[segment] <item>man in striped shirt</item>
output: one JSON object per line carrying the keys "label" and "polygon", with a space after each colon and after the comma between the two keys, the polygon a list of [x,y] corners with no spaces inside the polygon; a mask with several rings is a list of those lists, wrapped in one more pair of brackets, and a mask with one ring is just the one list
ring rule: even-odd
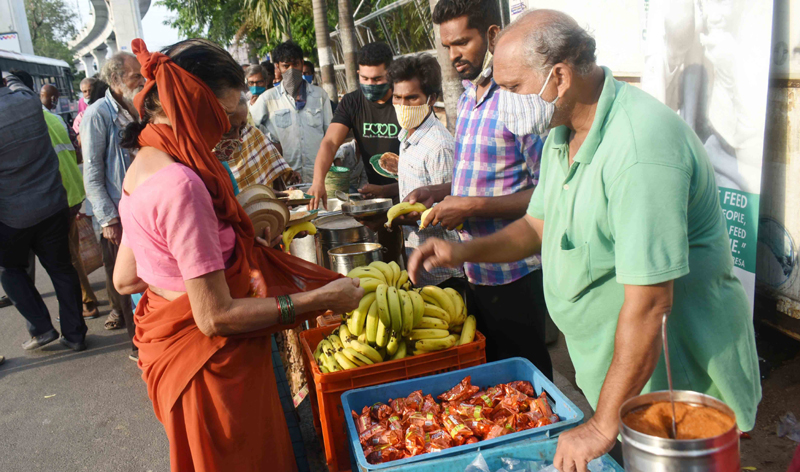
{"label": "man in striped shirt", "polygon": [[[399,195],[402,200],[413,190],[423,186],[447,184],[452,180],[453,158],[455,143],[451,134],[433,113],[432,106],[441,92],[441,70],[437,60],[428,53],[414,56],[407,56],[396,60],[390,65],[387,75],[393,86],[393,103],[401,129],[399,134],[400,146],[398,173]],[[405,249],[407,256],[428,238],[435,237],[455,242],[460,241],[455,231],[447,231],[441,226],[431,226],[420,230],[417,222],[420,215],[416,212],[396,221],[402,225],[405,239]],[[420,271],[417,286],[436,285],[455,287],[460,291],[466,286],[462,269],[436,268],[429,271]]]}
{"label": "man in striped shirt", "polygon": [[[510,132],[498,118],[498,85],[492,80],[491,55],[501,22],[498,3],[493,0],[439,0],[433,12],[433,22],[439,24],[442,43],[449,52],[450,58],[466,89],[459,100],[456,126],[453,183],[422,187],[409,194],[405,201],[424,203],[429,209],[436,201],[431,220],[449,230],[464,225],[459,234],[462,242],[496,233],[524,215],[538,178],[539,164],[543,142],[537,135],[517,136]],[[476,314],[478,329],[487,336],[487,361],[517,356],[528,358],[548,377],[552,379],[552,365],[545,344],[545,325],[547,313],[543,290],[541,266],[539,257],[529,257],[513,263],[465,263],[464,268],[469,281],[468,306]]]}

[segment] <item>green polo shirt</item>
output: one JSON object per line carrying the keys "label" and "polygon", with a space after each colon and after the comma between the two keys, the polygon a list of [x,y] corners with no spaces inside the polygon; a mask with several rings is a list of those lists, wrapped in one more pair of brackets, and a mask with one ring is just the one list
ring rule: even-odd
{"label": "green polo shirt", "polygon": [[[539,182],[530,202],[528,214],[544,221],[542,252],[545,297],[551,316],[565,336],[576,371],[576,381],[594,408],[614,352],[614,337],[626,285],[650,285],[674,280],[673,310],[668,323],[674,388],[703,392],[725,401],[736,413],[740,429],[752,430],[761,391],[752,317],[744,288],[734,275],[726,224],[722,215],[714,172],[703,146],[694,132],[676,113],[641,90],[614,79],[610,70],[604,68],[606,78],[589,134],[569,167],[569,130],[563,126],[552,130],[544,146]],[[666,373],[663,356],[643,392],[667,389]]]}

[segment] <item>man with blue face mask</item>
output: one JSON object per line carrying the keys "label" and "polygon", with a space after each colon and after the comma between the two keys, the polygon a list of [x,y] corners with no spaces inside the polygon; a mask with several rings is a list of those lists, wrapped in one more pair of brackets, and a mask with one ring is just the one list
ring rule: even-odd
{"label": "man with blue face mask", "polygon": [[526,215],[496,234],[460,244],[428,240],[409,260],[409,270],[458,265],[466,261],[489,263],[511,261],[541,252],[547,305],[552,318],[565,335],[577,382],[596,412],[588,422],[560,435],[554,464],[560,471],[586,471],[587,462],[609,451],[617,441],[620,404],[638,393],[667,389],[667,376],[660,335],[663,315],[667,314],[672,375],[675,389],[697,391],[719,398],[734,410],[741,431],[753,429],[761,388],[750,304],[739,280],[734,275],[731,248],[713,168],[701,141],[677,113],[639,89],[614,79],[610,70],[595,64],[595,40],[569,16],[552,10],[535,10],[520,17],[498,39],[494,60],[494,77],[501,89],[499,116],[514,133],[537,133],[551,129],[544,147],[540,177]]}
{"label": "man with blue face mask", "polygon": [[249,92],[249,104],[250,106],[254,105],[259,96],[272,87],[272,78],[264,68],[260,65],[251,65],[245,72],[245,77]]}

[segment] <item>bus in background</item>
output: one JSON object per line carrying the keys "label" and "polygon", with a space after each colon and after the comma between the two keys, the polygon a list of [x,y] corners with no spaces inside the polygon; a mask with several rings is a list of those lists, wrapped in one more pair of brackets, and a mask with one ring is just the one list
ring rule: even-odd
{"label": "bus in background", "polygon": [[35,92],[39,92],[44,84],[52,84],[58,88],[60,95],[56,111],[69,125],[78,112],[77,96],[73,86],[73,77],[72,70],[69,64],[62,60],[14,52],[0,49],[0,69],[4,75],[13,69],[26,71],[33,77]]}

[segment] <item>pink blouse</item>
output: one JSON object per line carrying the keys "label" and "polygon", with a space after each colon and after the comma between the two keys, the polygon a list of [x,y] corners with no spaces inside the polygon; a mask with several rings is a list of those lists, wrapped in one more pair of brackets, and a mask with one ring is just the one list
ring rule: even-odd
{"label": "pink blouse", "polygon": [[214,211],[211,196],[199,176],[183,164],[174,163],[158,171],[141,184],[129,195],[124,191],[119,206],[119,212],[123,229],[122,243],[131,248],[135,255],[138,277],[149,284],[166,290],[186,292],[184,280],[192,279],[225,268],[234,248],[235,234],[231,226],[218,220]]}

